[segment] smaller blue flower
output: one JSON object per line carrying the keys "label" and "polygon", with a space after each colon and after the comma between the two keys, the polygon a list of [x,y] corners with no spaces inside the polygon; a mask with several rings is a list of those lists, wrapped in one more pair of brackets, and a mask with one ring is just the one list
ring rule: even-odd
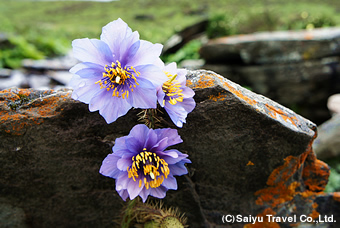
{"label": "smaller blue flower", "polygon": [[188,173],[184,163],[192,163],[187,159],[188,155],[182,153],[175,149],[164,150],[168,147],[183,142],[175,129],[166,128],[153,130],[142,124],[138,124],[132,128],[128,136],[120,137],[115,140],[115,144],[112,149],[113,153],[108,155],[103,161],[99,172],[103,175],[116,179],[116,190],[124,201],[128,198],[133,199],[139,195],[142,199],[144,203],[149,195],[159,198],[164,198],[168,189],[177,190],[177,182],[175,176],[180,176]]}
{"label": "smaller blue flower", "polygon": [[193,98],[194,94],[195,94],[193,90],[186,86],[186,78],[187,70],[183,69],[177,69],[176,63],[171,63],[163,68],[164,73],[167,75],[168,79],[162,86],[158,87],[157,92],[158,102],[166,111],[175,125],[178,127],[182,127],[186,120],[187,115],[195,108],[196,104]]}

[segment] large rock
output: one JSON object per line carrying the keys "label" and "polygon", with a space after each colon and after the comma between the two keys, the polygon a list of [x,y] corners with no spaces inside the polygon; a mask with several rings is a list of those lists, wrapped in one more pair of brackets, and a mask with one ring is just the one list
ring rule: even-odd
{"label": "large rock", "polygon": [[340,55],[340,48],[339,44],[340,40],[340,27],[334,27],[332,28],[323,28],[310,30],[288,31],[260,32],[252,34],[230,36],[228,37],[223,37],[211,40],[201,48],[200,53],[202,58],[209,62],[225,62],[237,60],[247,64],[266,64],[273,63],[292,62],[323,58],[324,57]]}
{"label": "large rock", "polygon": [[331,116],[326,106],[329,96],[340,90],[340,64],[338,58],[326,58],[318,60],[290,63],[284,63],[261,65],[251,65],[245,66],[221,64],[205,64],[203,69],[208,69],[218,73],[229,79],[249,88],[253,91],[266,96],[287,107],[294,109],[301,115],[319,124],[329,119]]}
{"label": "large rock", "polygon": [[[191,227],[234,227],[253,226],[249,220],[235,223],[226,221],[225,215],[261,216],[269,214],[279,216],[308,215],[314,218],[333,214],[340,222],[340,216],[336,213],[340,203],[338,194],[325,195],[321,193],[328,181],[329,170],[327,165],[316,159],[311,147],[316,131],[315,125],[292,111],[260,95],[255,94],[212,72],[202,70],[189,72],[187,84],[195,90],[197,106],[187,119],[187,123],[179,132],[184,142],[176,147],[181,151],[189,154],[192,164],[188,165],[189,174],[178,178],[178,190],[168,192],[164,201],[166,206],[178,206],[182,212],[186,212]],[[5,198],[8,206],[24,210],[27,225],[34,227],[114,227],[113,221],[119,213],[124,203],[115,191],[114,180],[100,175],[98,171],[102,161],[111,150],[114,139],[128,134],[130,130],[137,122],[136,115],[140,110],[132,110],[109,126],[98,113],[89,113],[87,105],[70,99],[71,90],[41,91],[17,89],[8,89],[0,93],[0,165],[2,169],[0,180],[0,198]],[[335,223],[324,223],[325,227],[332,227]],[[269,225],[276,226],[278,221],[272,221]],[[306,225],[298,220],[294,225]],[[288,222],[281,224],[283,228],[288,226]]]}
{"label": "large rock", "polygon": [[334,27],[332,28],[323,28],[310,30],[288,31],[261,32],[250,34],[224,37],[211,40],[201,47],[200,53],[201,57],[207,62],[202,68],[214,71],[233,81],[244,86],[250,87],[254,92],[259,93],[284,105],[295,110],[299,114],[311,120],[319,125],[331,117],[326,107],[328,97],[333,94],[340,92],[340,63],[339,59],[340,53],[340,27]]}

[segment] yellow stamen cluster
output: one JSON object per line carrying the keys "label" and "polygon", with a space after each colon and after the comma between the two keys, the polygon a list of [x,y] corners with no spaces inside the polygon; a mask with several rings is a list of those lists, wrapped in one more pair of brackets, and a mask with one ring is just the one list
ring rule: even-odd
{"label": "yellow stamen cluster", "polygon": [[166,179],[170,172],[167,164],[164,159],[160,159],[154,152],[148,152],[145,147],[142,152],[137,155],[132,157],[132,167],[127,167],[128,177],[133,178],[134,182],[139,177],[138,170],[140,174],[144,174],[144,178],[139,178],[139,187],[141,187],[144,182],[146,188],[156,188],[160,186],[163,182],[165,177]]}
{"label": "yellow stamen cluster", "polygon": [[[182,95],[183,89],[182,91],[180,83],[176,80],[174,79],[178,76],[176,75],[172,75],[168,72],[166,72],[164,73],[168,76],[169,80],[163,84],[162,89],[168,98],[169,96],[169,100],[168,102],[173,105],[174,105],[178,102],[182,102],[183,100],[183,93]],[[163,100],[163,105],[165,105],[165,100]]]}
{"label": "yellow stamen cluster", "polygon": [[[112,96],[122,97],[123,99],[128,98],[129,94],[129,90],[123,87],[118,88],[119,85],[127,85],[129,89],[133,92],[133,88],[131,87],[136,87],[136,85],[139,85],[136,78],[140,75],[140,73],[136,71],[134,67],[126,67],[122,68],[121,64],[117,59],[116,63],[112,62],[111,67],[108,67],[108,65],[105,65],[103,75],[103,79],[99,80],[94,84],[99,84],[101,89],[105,88],[108,92],[111,88],[113,91]],[[130,81],[126,82],[127,79],[132,79],[134,80],[134,84]]]}

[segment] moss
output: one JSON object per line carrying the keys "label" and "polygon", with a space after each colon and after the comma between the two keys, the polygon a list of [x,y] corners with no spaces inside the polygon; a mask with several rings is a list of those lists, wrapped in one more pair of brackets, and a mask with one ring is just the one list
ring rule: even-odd
{"label": "moss", "polygon": [[8,101],[8,104],[7,104],[10,108],[12,110],[16,110],[22,106],[23,105],[29,103],[31,99],[27,95],[18,93],[18,95],[17,93],[18,99],[13,101]]}

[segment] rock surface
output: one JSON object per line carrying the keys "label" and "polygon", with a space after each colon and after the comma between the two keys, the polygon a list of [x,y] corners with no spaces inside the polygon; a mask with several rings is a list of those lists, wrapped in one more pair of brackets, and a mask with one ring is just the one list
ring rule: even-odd
{"label": "rock surface", "polygon": [[324,28],[311,30],[291,31],[262,32],[251,34],[224,37],[211,40],[203,46],[200,51],[201,57],[207,62],[202,68],[214,71],[235,82],[243,86],[251,88],[254,92],[259,93],[285,106],[293,109],[301,115],[311,120],[319,125],[330,118],[331,116],[326,107],[328,97],[333,94],[340,92],[340,27]]}
{"label": "rock surface", "polygon": [[290,63],[271,64],[258,66],[254,65],[245,66],[218,64],[205,64],[203,67],[218,73],[231,80],[235,81],[243,86],[250,88],[255,92],[266,96],[285,106],[296,110],[299,114],[320,124],[330,118],[330,113],[326,106],[329,96],[340,90],[340,63],[338,58],[329,58],[327,59]]}
{"label": "rock surface", "polygon": [[[279,216],[308,215],[315,218],[319,215],[332,215],[340,221],[338,210],[340,203],[339,194],[328,195],[321,193],[327,183],[329,172],[328,166],[315,158],[311,146],[316,134],[314,124],[284,107],[262,96],[249,91],[230,81],[212,72],[202,70],[189,72],[187,84],[196,91],[195,99],[198,105],[187,119],[187,123],[179,132],[184,142],[175,148],[187,154],[193,163],[188,165],[189,174],[178,178],[178,190],[168,192],[164,201],[166,206],[177,206],[187,215],[190,227],[244,227],[261,226],[265,224],[250,224],[246,221],[239,223],[223,222],[223,215],[265,215],[270,214]],[[0,180],[0,198],[6,198],[7,205],[24,210],[27,225],[31,227],[114,227],[113,221],[119,213],[124,203],[115,191],[114,180],[100,175],[98,171],[102,161],[111,150],[115,138],[127,135],[132,127],[138,122],[136,115],[140,110],[130,110],[127,115],[108,125],[98,113],[89,113],[87,105],[70,99],[70,90],[51,91],[53,90],[39,91],[28,89],[10,89],[0,92],[0,165],[2,169]],[[335,227],[336,223],[324,223],[325,227]],[[276,227],[278,222],[272,222],[268,225]],[[281,223],[281,227],[288,227],[289,223]],[[296,221],[295,225],[305,225]]]}
{"label": "rock surface", "polygon": [[318,137],[315,141],[313,145],[315,152],[316,153],[318,158],[323,159],[327,159],[336,157],[340,155],[340,114],[336,114],[329,120],[322,124],[323,125],[318,126]]}
{"label": "rock surface", "polygon": [[225,62],[236,58],[240,59],[247,64],[263,64],[289,62],[317,59],[330,56],[336,56],[340,54],[340,27],[335,27],[333,28],[324,28],[311,30],[289,31],[261,32],[245,35],[238,35],[227,37],[218,38],[210,41],[202,47],[200,54],[207,62]]}

